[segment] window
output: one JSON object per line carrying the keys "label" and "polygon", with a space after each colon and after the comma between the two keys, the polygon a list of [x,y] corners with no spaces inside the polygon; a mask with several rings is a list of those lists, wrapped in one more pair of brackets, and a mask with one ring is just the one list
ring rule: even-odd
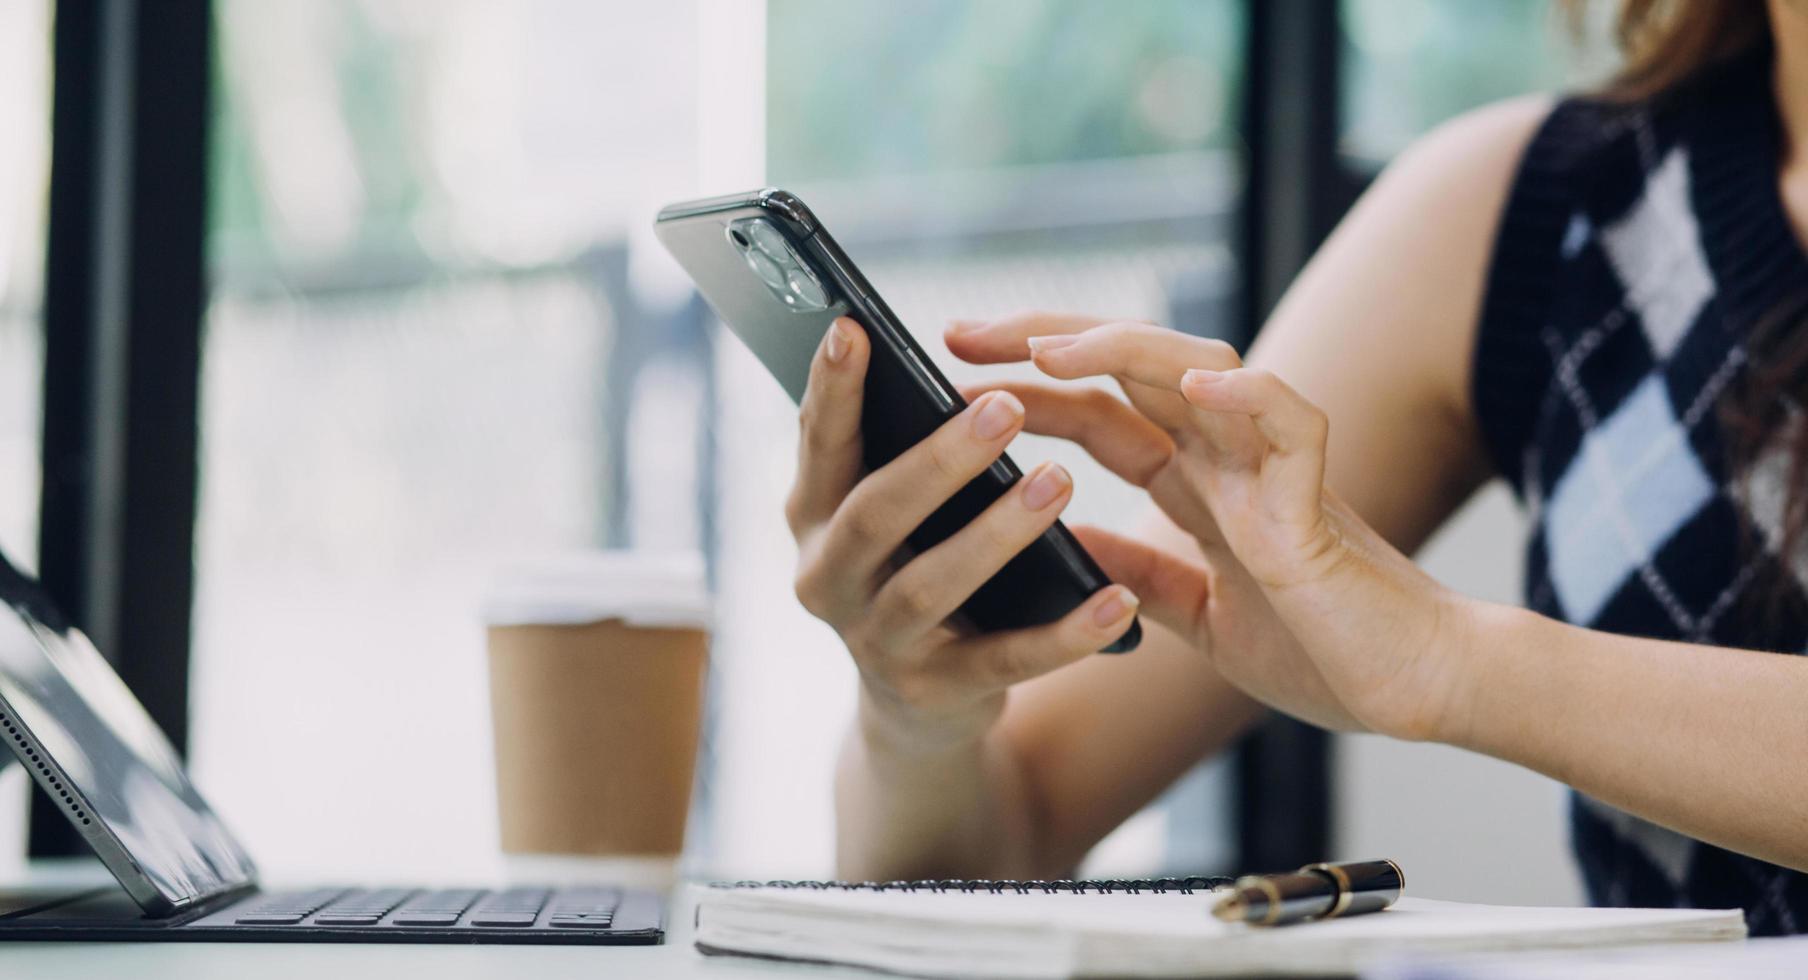
{"label": "window", "polygon": [[[541,0],[520,3],[335,0],[296,4],[225,0],[216,4],[218,67],[210,251],[214,275],[204,361],[192,754],[198,778],[268,866],[367,874],[472,860],[494,852],[496,837],[480,597],[493,568],[511,556],[604,544],[621,505],[611,461],[612,360],[631,324],[658,318],[660,291],[631,260],[658,204],[688,194],[695,167],[697,33],[690,7]],[[644,447],[656,466],[685,470],[682,438]],[[666,521],[664,542],[695,546],[693,526]]]}
{"label": "window", "polygon": [[[40,461],[42,366],[41,300],[49,139],[51,6],[49,0],[18,0],[0,6],[0,93],[0,131],[10,135],[0,143],[0,552],[25,569],[36,568]],[[24,803],[29,785],[21,768],[0,772],[0,855],[23,854]]]}
{"label": "window", "polygon": [[[701,323],[668,262],[645,244],[652,211],[669,200],[772,180],[804,192],[925,339],[945,317],[1040,305],[1169,318],[1177,295],[1205,296],[1194,330],[1230,306],[1227,237],[1235,204],[1239,5],[1165,0],[1122,12],[1102,3],[947,5],[933,17],[884,6],[775,0],[764,10],[714,1],[631,9],[572,0],[422,6],[397,0],[346,0],[274,7],[251,0],[217,3],[218,63],[210,254],[214,275],[205,358],[193,705],[195,770],[221,809],[271,867],[400,867],[493,850],[494,824],[479,598],[489,571],[512,554],[607,544],[719,546],[715,716],[696,833],[712,872],[792,875],[829,872],[831,761],[855,685],[836,639],[790,600],[791,545],[778,518],[794,455],[771,434],[795,432],[794,410],[747,352]],[[820,86],[821,75],[876,62],[917,64],[933,104],[890,101],[886,68]],[[1129,833],[1126,868],[1160,862],[1176,806]],[[1099,472],[1071,513],[1105,523],[1135,509]],[[1224,828],[1189,818],[1175,834],[1189,868],[1211,861]],[[932,214],[898,210],[922,185],[946,189]],[[961,85],[981,85],[990,109],[956,96]],[[1084,467],[1066,446],[1025,449]],[[834,62],[804,56],[834,36]],[[698,453],[686,434],[701,431],[715,453]]]}
{"label": "window", "polygon": [[[1236,126],[1241,82],[1242,6],[1232,2],[1184,0],[1121,4],[1074,0],[899,5],[878,0],[768,0],[765,88],[767,182],[795,190],[808,201],[942,368],[956,383],[983,375],[948,358],[938,339],[946,320],[1038,307],[1154,318],[1209,334],[1226,331],[1233,301],[1230,247],[1240,169]],[[723,859],[751,874],[793,877],[830,868],[833,832],[829,774],[856,693],[853,667],[833,634],[796,609],[788,588],[794,550],[776,516],[792,475],[793,446],[773,438],[795,432],[793,408],[737,344],[725,341],[722,426],[723,472],[736,475],[723,492],[725,619],[717,663],[721,670],[714,835]],[[1109,840],[1086,870],[1124,874],[1227,866],[1232,861],[1224,766],[1213,766]],[[1056,457],[1077,475],[1069,519],[1124,528],[1142,515],[1142,499],[1069,445],[1025,436],[1011,450],[1021,466]]]}
{"label": "window", "polygon": [[1613,60],[1600,21],[1611,5],[1590,4],[1579,45],[1561,8],[1548,0],[1513,0],[1484,4],[1431,0],[1341,0],[1340,15],[1343,27],[1342,146],[1345,153],[1373,170],[1413,139],[1444,120],[1484,103],[1537,91],[1550,91],[1600,74]]}
{"label": "window", "polygon": [[[1308,223],[1423,128],[1480,101],[1562,81],[1561,43],[1542,2],[1512,0],[1481,10],[1450,0],[1267,5],[1241,0],[925,0],[696,0],[658,5],[565,0],[319,0],[303,4],[214,0],[215,79],[195,617],[192,756],[199,779],[271,868],[367,874],[432,866],[473,875],[495,840],[479,598],[493,567],[521,553],[623,544],[710,550],[721,599],[712,738],[703,761],[698,832],[708,875],[826,874],[831,850],[830,764],[855,693],[851,666],[832,633],[799,610],[789,594],[793,548],[777,515],[791,476],[794,409],[744,349],[720,333],[649,235],[654,209],[673,199],[776,182],[803,193],[956,381],[978,376],[933,349],[943,320],[1039,306],[1155,318],[1185,330],[1240,339],[1243,282],[1268,293],[1312,236],[1291,226],[1260,241],[1277,198],[1302,194]],[[26,134],[0,148],[0,547],[29,559],[36,526],[40,269],[50,0],[17,0],[0,13],[8,131]],[[1222,767],[1194,776],[1112,838],[1087,870],[1119,874],[1228,867],[1232,803]],[[1342,166],[1315,144],[1300,188],[1269,158],[1291,150],[1267,125],[1241,133],[1246,89],[1260,105],[1339,107]],[[1079,478],[1070,519],[1123,526],[1145,505],[1066,445],[1026,438],[1019,459],[1060,458]],[[1317,782],[1322,766],[1310,759],[1286,773]]]}
{"label": "window", "polygon": [[0,90],[9,93],[0,103],[0,130],[12,135],[0,144],[0,551],[24,567],[35,567],[42,373],[41,291],[42,287],[50,101],[49,55],[50,7],[48,0],[23,0],[0,7]]}

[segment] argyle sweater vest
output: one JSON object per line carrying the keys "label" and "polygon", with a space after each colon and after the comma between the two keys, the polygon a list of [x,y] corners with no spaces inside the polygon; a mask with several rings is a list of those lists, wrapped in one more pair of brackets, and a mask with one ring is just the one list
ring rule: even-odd
{"label": "argyle sweater vest", "polygon": [[[1718,408],[1748,371],[1752,327],[1808,287],[1808,260],[1793,233],[1778,191],[1780,125],[1770,83],[1770,54],[1760,51],[1718,68],[1658,102],[1630,105],[1575,98],[1559,104],[1528,146],[1501,220],[1480,323],[1474,377],[1475,405],[1488,451],[1532,518],[1525,585],[1527,605],[1543,614],[1602,631],[1800,655],[1808,645],[1808,559],[1778,554],[1788,460],[1782,450],[1756,453],[1757,465],[1736,466]],[[1754,935],[1808,931],[1808,876],[1689,839],[1577,793],[1570,808],[1573,843],[1592,902],[1609,905],[1743,907]],[[1763,616],[1754,612],[1759,591],[1768,596]],[[1623,703],[1603,711],[1637,710]]]}

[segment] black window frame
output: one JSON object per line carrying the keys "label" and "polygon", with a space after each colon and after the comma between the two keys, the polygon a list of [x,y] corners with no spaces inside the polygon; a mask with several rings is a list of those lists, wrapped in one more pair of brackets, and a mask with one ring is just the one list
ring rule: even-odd
{"label": "black window frame", "polygon": [[[61,0],[54,11],[50,186],[45,266],[39,567],[44,586],[102,650],[179,750],[187,743],[202,314],[206,298],[204,242],[207,195],[211,4],[206,0]],[[83,844],[46,797],[33,794],[29,840],[33,855],[84,854]]]}

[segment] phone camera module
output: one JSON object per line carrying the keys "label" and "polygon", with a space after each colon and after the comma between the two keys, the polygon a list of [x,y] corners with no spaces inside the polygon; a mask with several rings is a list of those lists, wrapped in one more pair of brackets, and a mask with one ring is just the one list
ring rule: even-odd
{"label": "phone camera module", "polygon": [[735,222],[727,228],[728,237],[747,265],[777,299],[793,311],[811,313],[828,309],[832,302],[829,292],[777,226],[766,220],[751,218]]}

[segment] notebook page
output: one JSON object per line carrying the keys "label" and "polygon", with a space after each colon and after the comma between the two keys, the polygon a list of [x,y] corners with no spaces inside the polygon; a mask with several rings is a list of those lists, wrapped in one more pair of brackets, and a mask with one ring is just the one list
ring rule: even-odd
{"label": "notebook page", "polygon": [[763,955],[854,963],[908,974],[1019,977],[1133,974],[1146,976],[1288,972],[1327,974],[1347,973],[1379,956],[1406,950],[1433,952],[1582,947],[1613,943],[1734,939],[1744,936],[1743,918],[1735,911],[1528,908],[1482,906],[1406,898],[1388,912],[1273,930],[1227,925],[1209,915],[1214,895],[1061,895],[890,893],[758,889],[709,893],[699,920],[698,945]]}

